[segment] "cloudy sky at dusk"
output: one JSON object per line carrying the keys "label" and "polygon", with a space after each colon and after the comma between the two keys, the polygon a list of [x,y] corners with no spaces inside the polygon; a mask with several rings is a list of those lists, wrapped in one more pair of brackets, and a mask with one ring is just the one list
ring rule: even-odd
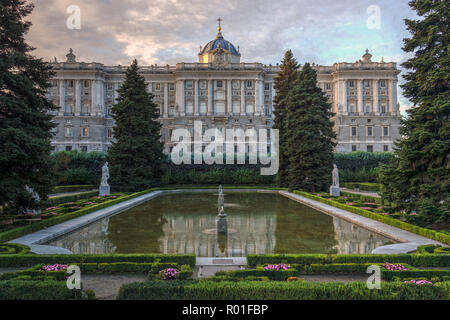
{"label": "cloudy sky at dusk", "polygon": [[[204,45],[215,37],[218,17],[222,17],[223,36],[236,46],[240,46],[243,62],[278,63],[287,49],[292,49],[297,59],[302,63],[306,61],[330,66],[335,62],[354,62],[360,58],[367,47],[374,56],[372,60],[379,61],[383,56],[385,61],[403,62],[407,57],[401,49],[403,44],[402,39],[409,36],[402,19],[416,17],[408,5],[408,0],[212,0],[34,0],[35,9],[30,18],[33,24],[27,39],[37,49],[34,54],[47,60],[64,60],[69,48],[73,48],[78,61],[103,63],[107,65],[128,64],[136,57],[142,65],[158,64],[162,65],[180,62],[196,62],[200,44]],[[71,15],[65,12],[70,5],[78,5],[81,11],[81,30],[71,30],[66,27],[66,21]],[[367,22],[371,15],[367,13],[368,7],[374,5],[380,8],[380,29],[369,28]],[[399,97],[402,108],[410,104],[406,99]]]}

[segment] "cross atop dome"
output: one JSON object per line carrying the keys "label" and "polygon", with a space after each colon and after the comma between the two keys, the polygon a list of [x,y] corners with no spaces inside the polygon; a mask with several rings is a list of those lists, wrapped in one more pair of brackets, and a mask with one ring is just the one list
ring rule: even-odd
{"label": "cross atop dome", "polygon": [[217,31],[218,29],[218,35],[217,33],[216,39],[220,38],[224,38],[223,37],[221,33],[222,27],[221,28],[221,23],[223,20],[223,19],[219,17],[217,20],[218,22],[218,26]]}

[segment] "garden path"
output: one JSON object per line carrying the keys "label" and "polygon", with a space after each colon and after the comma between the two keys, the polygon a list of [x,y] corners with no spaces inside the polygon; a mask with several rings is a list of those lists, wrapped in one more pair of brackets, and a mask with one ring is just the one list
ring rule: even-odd
{"label": "garden path", "polygon": [[83,290],[94,290],[97,300],[115,300],[121,286],[127,284],[137,282],[142,282],[147,280],[147,275],[127,274],[119,274],[117,275],[86,275],[82,276],[82,284]]}

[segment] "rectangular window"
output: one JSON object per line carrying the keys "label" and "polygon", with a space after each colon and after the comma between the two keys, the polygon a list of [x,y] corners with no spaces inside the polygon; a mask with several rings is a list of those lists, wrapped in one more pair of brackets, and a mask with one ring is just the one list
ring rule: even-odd
{"label": "rectangular window", "polygon": [[373,151],[373,146],[372,145],[368,145],[367,148],[367,152],[368,152],[372,153]]}
{"label": "rectangular window", "polygon": [[354,80],[350,80],[349,82],[349,86],[350,88],[354,88],[355,87],[355,83]]}
{"label": "rectangular window", "polygon": [[368,137],[372,137],[373,135],[373,127],[367,127],[367,135]]}
{"label": "rectangular window", "polygon": [[155,87],[157,91],[160,91],[161,89],[161,84],[160,83],[156,83]]}
{"label": "rectangular window", "polygon": [[351,132],[353,137],[355,137],[357,134],[357,128],[356,127],[352,127]]}
{"label": "rectangular window", "polygon": [[73,88],[74,86],[74,81],[73,80],[69,80],[68,82],[68,86],[69,88]]}
{"label": "rectangular window", "polygon": [[175,89],[175,85],[173,83],[169,83],[169,89],[170,91],[174,91]]}
{"label": "rectangular window", "polygon": [[88,151],[88,147],[86,146],[81,146],[81,152],[87,152]]}
{"label": "rectangular window", "polygon": [[81,136],[84,137],[88,137],[89,135],[89,129],[86,127],[82,127],[81,130]]}
{"label": "rectangular window", "polygon": [[386,113],[386,105],[381,105],[381,113],[384,114]]}
{"label": "rectangular window", "polygon": [[192,89],[193,87],[193,82],[189,80],[190,81],[186,81],[186,88],[188,89]]}
{"label": "rectangular window", "polygon": [[107,131],[107,136],[108,138],[112,138],[113,136],[113,132],[112,128],[108,128]]}
{"label": "rectangular window", "polygon": [[388,145],[384,145],[383,148],[384,152],[389,152],[389,146]]}
{"label": "rectangular window", "polygon": [[51,80],[51,86],[53,87],[57,87],[57,81],[55,80]]}
{"label": "rectangular window", "polygon": [[73,134],[72,127],[66,127],[65,131],[66,133],[66,137],[70,137],[69,138],[73,136]]}
{"label": "rectangular window", "polygon": [[246,84],[247,88],[252,88],[253,87],[253,83],[250,79],[249,81],[246,81]]}
{"label": "rectangular window", "polygon": [[383,136],[387,137],[388,135],[389,137],[389,127],[383,127]]}
{"label": "rectangular window", "polygon": [[326,85],[326,90],[331,90],[331,83],[326,83],[326,84],[325,87]]}
{"label": "rectangular window", "polygon": [[169,116],[173,116],[174,114],[174,106],[170,106],[169,109]]}
{"label": "rectangular window", "polygon": [[84,88],[89,88],[90,86],[90,81],[89,80],[85,80],[84,83]]}
{"label": "rectangular window", "polygon": [[266,91],[270,90],[270,84],[266,83],[265,85],[265,89]]}
{"label": "rectangular window", "polygon": [[217,81],[217,88],[222,88],[223,86],[223,81],[219,81],[221,80]]}
{"label": "rectangular window", "polygon": [[356,145],[352,145],[352,152],[356,152],[357,150],[357,146]]}
{"label": "rectangular window", "polygon": [[386,81],[384,80],[380,80],[380,86],[381,88],[385,88],[386,86]]}
{"label": "rectangular window", "polygon": [[113,88],[113,84],[112,83],[108,83],[107,85],[107,89],[110,90],[114,89]]}
{"label": "rectangular window", "polygon": [[370,80],[364,80],[364,87],[369,88],[370,86]]}
{"label": "rectangular window", "polygon": [[65,151],[72,151],[72,146],[66,146],[65,149]]}

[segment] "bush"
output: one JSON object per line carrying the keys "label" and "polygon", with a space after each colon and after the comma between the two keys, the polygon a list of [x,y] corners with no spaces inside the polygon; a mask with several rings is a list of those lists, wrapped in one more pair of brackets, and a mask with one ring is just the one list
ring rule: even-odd
{"label": "bush", "polygon": [[384,283],[380,290],[368,290],[366,283],[315,283],[299,281],[282,282],[248,281],[228,282],[206,281],[150,281],[125,285],[121,287],[117,299],[122,300],[444,300],[449,298],[448,285],[432,286],[419,286],[400,283]]}
{"label": "bush", "polygon": [[20,244],[8,243],[1,243],[0,246],[0,255],[2,255],[9,254],[7,255],[14,254],[26,254],[30,253],[30,249],[28,246]]}
{"label": "bush", "polygon": [[86,191],[90,191],[94,189],[98,188],[98,185],[70,185],[66,186],[57,186],[53,188],[52,193],[56,194],[61,193],[77,192]]}
{"label": "bush", "polygon": [[83,298],[81,290],[69,290],[65,282],[54,281],[50,280],[40,281],[14,280],[7,281],[0,281],[0,300],[79,300]]}
{"label": "bush", "polygon": [[361,183],[368,182],[377,182],[377,169],[380,165],[389,163],[393,156],[393,153],[377,153],[357,152],[352,153],[335,153],[334,160],[338,167],[340,172],[340,180],[342,183],[349,182],[357,182]]}
{"label": "bush", "polygon": [[220,271],[216,273],[216,276],[223,276],[231,278],[240,279],[251,277],[266,277],[271,280],[280,281],[284,281],[290,277],[295,277],[299,274],[298,270],[293,268],[289,270],[265,270],[262,268],[255,269],[238,270],[232,271]]}
{"label": "bush", "polygon": [[418,247],[417,249],[417,253],[420,254],[433,254],[435,250],[436,249],[441,247],[441,245],[434,245],[431,244],[427,245],[423,245]]}
{"label": "bush", "polygon": [[196,256],[192,254],[183,255],[169,254],[104,254],[100,255],[5,255],[0,258],[0,268],[19,267],[30,267],[39,264],[76,264],[91,263],[95,264],[108,263],[122,263],[126,262],[135,263],[152,263],[156,262],[163,263],[176,263],[180,265],[184,265],[195,266],[196,260]]}
{"label": "bush", "polygon": [[363,183],[358,182],[356,183],[344,183],[343,187],[350,189],[358,189],[363,191],[378,192],[380,191],[380,185],[377,183]]}
{"label": "bush", "polygon": [[42,203],[42,207],[50,207],[69,202],[75,202],[79,200],[86,199],[96,196],[98,196],[99,192],[97,191],[92,191],[88,192],[84,192],[80,194],[72,195],[61,196],[47,199],[47,200]]}

